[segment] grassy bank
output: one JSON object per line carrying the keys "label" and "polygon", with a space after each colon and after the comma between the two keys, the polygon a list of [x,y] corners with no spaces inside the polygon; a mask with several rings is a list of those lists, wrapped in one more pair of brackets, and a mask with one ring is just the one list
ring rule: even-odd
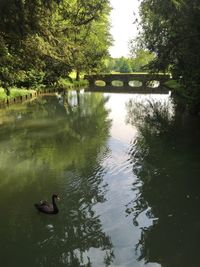
{"label": "grassy bank", "polygon": [[[12,100],[13,99],[17,97],[29,95],[27,94],[33,94],[39,91],[43,92],[41,91],[48,89],[44,85],[38,85],[38,87],[33,89],[17,88],[18,87],[9,88],[9,95],[7,95],[5,91],[1,86],[0,89],[0,101]],[[51,91],[51,89],[64,89],[62,90],[74,89],[78,87],[84,87],[88,85],[88,82],[85,80],[76,81],[72,79],[71,81],[61,78],[57,83],[56,85],[49,86],[48,88]]]}
{"label": "grassy bank", "polygon": [[19,89],[17,88],[11,88],[9,92],[9,94],[7,97],[5,90],[2,88],[0,88],[0,101],[6,101],[7,99],[10,100],[20,96],[26,96],[27,94],[31,94],[32,92],[32,94],[36,92],[36,90]]}
{"label": "grassy bank", "polygon": [[183,86],[177,81],[175,80],[171,80],[166,82],[165,81],[165,86],[171,90],[173,95],[174,95],[184,98],[188,98],[188,96],[186,94],[184,88],[183,90]]}
{"label": "grassy bank", "polygon": [[61,78],[60,78],[57,83],[56,86],[57,87],[61,89],[73,89],[77,87],[82,87],[80,86],[84,87],[88,85],[88,81],[86,80],[81,79],[80,81],[76,81],[75,79],[69,80]]}
{"label": "grassy bank", "polygon": [[170,89],[177,91],[181,90],[182,87],[181,86],[176,80],[171,80],[166,82],[165,81],[165,85]]}

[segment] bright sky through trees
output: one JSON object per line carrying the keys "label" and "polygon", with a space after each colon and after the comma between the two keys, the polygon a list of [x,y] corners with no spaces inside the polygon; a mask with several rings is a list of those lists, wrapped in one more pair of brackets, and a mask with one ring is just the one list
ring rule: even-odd
{"label": "bright sky through trees", "polygon": [[135,24],[133,24],[133,23],[135,19],[134,12],[137,16],[138,14],[139,1],[137,0],[110,0],[111,5],[113,9],[111,13],[111,26],[112,24],[111,33],[112,35],[114,40],[114,44],[113,45],[110,49],[110,53],[112,57],[115,57],[128,56],[129,53],[128,48],[128,43],[130,39],[137,35],[137,29]]}

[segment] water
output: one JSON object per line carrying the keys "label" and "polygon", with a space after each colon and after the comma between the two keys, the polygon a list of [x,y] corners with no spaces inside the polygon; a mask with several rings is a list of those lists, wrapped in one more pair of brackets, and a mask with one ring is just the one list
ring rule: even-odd
{"label": "water", "polygon": [[[84,266],[159,267],[193,267],[200,266],[199,242],[200,232],[200,165],[200,155],[199,151],[200,139],[200,123],[198,119],[178,114],[171,103],[169,95],[144,96],[125,94],[76,93],[71,91],[65,98],[58,96],[42,96],[35,100],[26,104],[13,106],[0,112],[0,208],[1,212],[0,229],[0,259],[3,267],[34,266],[56,267],[63,266]],[[41,199],[50,200],[52,193],[59,193],[61,200],[58,204],[60,212],[54,216],[39,214],[32,205]]]}

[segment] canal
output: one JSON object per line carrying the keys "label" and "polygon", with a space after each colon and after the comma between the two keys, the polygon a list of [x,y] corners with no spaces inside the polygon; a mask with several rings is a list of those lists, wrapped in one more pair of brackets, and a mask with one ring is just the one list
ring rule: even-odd
{"label": "canal", "polygon": [[[80,266],[89,267],[113,266],[128,267],[200,267],[199,241],[200,235],[200,120],[177,111],[171,100],[170,95],[152,95],[93,93],[71,91],[66,95],[43,95],[32,101],[9,107],[0,111],[0,208],[1,212],[0,227],[0,259],[3,267],[40,267]],[[52,193],[59,193],[60,200],[57,204],[60,212],[56,215],[39,214],[33,205],[41,199],[51,200]]]}

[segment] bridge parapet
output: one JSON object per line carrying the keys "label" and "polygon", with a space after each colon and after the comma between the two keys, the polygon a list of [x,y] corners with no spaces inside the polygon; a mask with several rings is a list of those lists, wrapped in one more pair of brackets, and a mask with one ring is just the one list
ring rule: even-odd
{"label": "bridge parapet", "polygon": [[158,81],[159,82],[159,86],[162,86],[166,81],[170,80],[170,75],[158,74],[98,74],[96,75],[85,75],[84,78],[88,80],[90,86],[96,86],[95,82],[97,81],[101,81],[105,82],[106,86],[112,86],[112,82],[115,81],[119,81],[123,82],[124,86],[130,86],[130,84],[129,83],[133,81],[138,81],[142,83],[142,86],[146,86],[148,82],[154,81]]}

